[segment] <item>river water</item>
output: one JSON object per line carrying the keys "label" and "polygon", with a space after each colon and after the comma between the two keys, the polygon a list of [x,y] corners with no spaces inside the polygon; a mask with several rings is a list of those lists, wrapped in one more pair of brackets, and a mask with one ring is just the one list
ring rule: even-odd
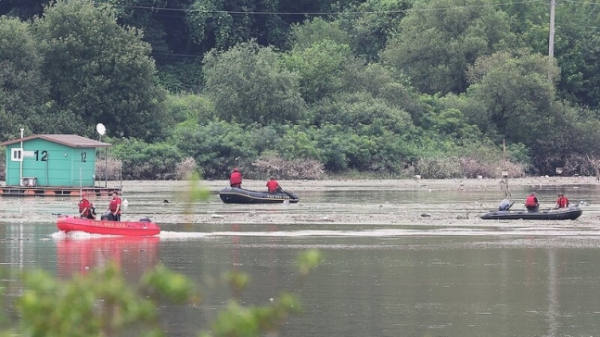
{"label": "river water", "polygon": [[[162,226],[162,234],[151,238],[104,237],[84,234],[66,235],[57,231],[52,213],[72,213],[77,200],[66,198],[0,199],[0,264],[15,269],[41,268],[62,279],[117,259],[129,280],[135,280],[148,268],[159,262],[193,279],[203,291],[203,303],[198,306],[176,306],[162,308],[162,323],[170,336],[191,336],[201,329],[210,330],[209,323],[232,294],[218,278],[227,271],[238,270],[248,274],[252,281],[243,296],[244,304],[265,305],[282,290],[299,294],[304,308],[303,313],[289,317],[279,333],[284,336],[595,336],[600,330],[600,247],[600,189],[594,184],[567,187],[553,186],[535,188],[543,206],[552,207],[558,191],[565,191],[573,203],[587,203],[581,218],[574,221],[481,221],[476,215],[496,206],[500,198],[497,190],[445,190],[343,189],[327,188],[302,192],[300,203],[293,205],[224,205],[214,193],[208,202],[183,203],[185,192],[180,187],[146,191],[132,188],[126,195],[130,205],[127,214],[130,218],[149,216]],[[305,249],[319,249],[325,261],[302,285],[298,285],[294,258]],[[44,221],[31,221],[23,214],[34,208]],[[512,191],[522,199],[532,188],[525,186]],[[97,199],[95,205],[106,205],[107,200]],[[180,215],[189,210],[193,215]]]}

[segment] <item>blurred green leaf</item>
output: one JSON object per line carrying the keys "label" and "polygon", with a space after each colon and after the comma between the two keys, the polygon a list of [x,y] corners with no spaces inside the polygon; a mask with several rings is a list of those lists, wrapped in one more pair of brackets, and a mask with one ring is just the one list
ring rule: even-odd
{"label": "blurred green leaf", "polygon": [[305,251],[299,254],[297,261],[298,268],[302,275],[306,275],[308,274],[322,263],[323,259],[322,254],[317,250],[312,249],[312,250]]}

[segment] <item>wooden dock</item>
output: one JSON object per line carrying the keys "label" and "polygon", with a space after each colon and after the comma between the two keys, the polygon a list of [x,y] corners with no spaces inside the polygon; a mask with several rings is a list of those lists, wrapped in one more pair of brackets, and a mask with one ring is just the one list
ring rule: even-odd
{"label": "wooden dock", "polygon": [[6,197],[13,196],[17,197],[40,196],[73,196],[80,197],[84,193],[88,195],[103,196],[111,195],[115,191],[121,193],[121,187],[85,187],[81,188],[75,187],[46,187],[38,186],[34,187],[12,186],[0,186],[0,196]]}

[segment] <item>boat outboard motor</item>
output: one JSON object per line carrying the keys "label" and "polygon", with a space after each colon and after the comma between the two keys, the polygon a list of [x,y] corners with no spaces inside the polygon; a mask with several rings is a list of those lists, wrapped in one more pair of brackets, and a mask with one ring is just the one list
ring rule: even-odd
{"label": "boat outboard motor", "polygon": [[139,221],[142,222],[152,222],[150,218],[146,217],[142,218],[140,218]]}

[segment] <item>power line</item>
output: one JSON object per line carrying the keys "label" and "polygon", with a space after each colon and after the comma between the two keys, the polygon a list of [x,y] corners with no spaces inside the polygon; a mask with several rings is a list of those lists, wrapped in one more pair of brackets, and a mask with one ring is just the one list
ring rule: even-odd
{"label": "power line", "polygon": [[163,8],[147,6],[125,5],[112,5],[115,7],[150,10],[152,11],[196,13],[226,14],[237,15],[241,14],[248,15],[294,15],[315,16],[338,15],[350,15],[373,14],[396,14],[414,12],[441,11],[460,8],[475,8],[496,7],[509,6],[518,4],[533,3],[546,3],[546,0],[528,0],[524,1],[520,1],[494,4],[444,7],[397,10],[383,11],[356,11],[334,12],[284,12],[262,11],[233,11],[219,10],[197,9],[169,8]]}
{"label": "power line", "polygon": [[600,5],[600,3],[596,3],[587,1],[583,1],[567,0],[560,0],[563,2],[576,3],[585,4],[596,5]]}

